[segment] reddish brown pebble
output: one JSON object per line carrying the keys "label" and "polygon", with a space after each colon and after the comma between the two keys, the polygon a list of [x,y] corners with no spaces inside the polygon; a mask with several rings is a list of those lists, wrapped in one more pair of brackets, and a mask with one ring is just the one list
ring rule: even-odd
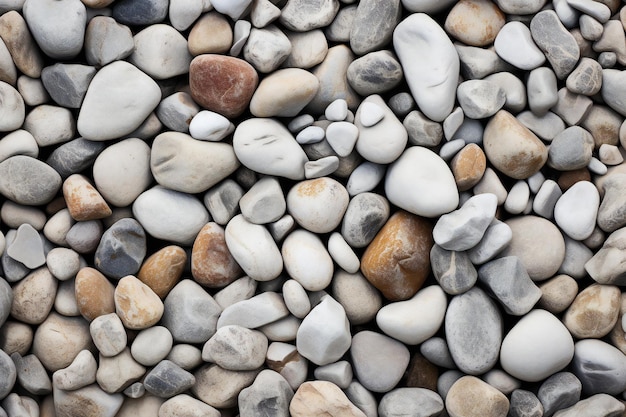
{"label": "reddish brown pebble", "polygon": [[172,245],[163,248],[156,252],[144,261],[143,265],[138,273],[137,278],[152,289],[161,299],[164,299],[170,291],[179,281],[183,273],[187,259],[186,252],[179,246]]}
{"label": "reddish brown pebble", "polygon": [[94,268],[85,267],[78,272],[75,279],[75,296],[79,311],[84,318],[90,321],[102,315],[109,314],[115,312],[114,295],[114,287],[110,281],[102,274]]}
{"label": "reddish brown pebble", "polygon": [[226,244],[224,229],[216,223],[210,222],[201,229],[194,242],[191,257],[191,270],[193,278],[201,285],[213,288],[223,287],[229,284],[242,275],[242,270],[235,260],[232,256]]}
{"label": "reddish brown pebble", "polygon": [[189,72],[189,85],[193,99],[204,108],[219,113],[228,118],[233,118],[242,114],[246,109],[258,84],[258,75],[255,69],[247,62],[237,58],[213,54],[205,54],[198,56],[191,61]]}
{"label": "reddish brown pebble", "polygon": [[384,297],[391,301],[405,300],[413,296],[422,286],[430,271],[429,255],[433,245],[432,232],[433,226],[428,220],[404,211],[399,211],[392,215],[367,248],[361,262],[361,271],[368,281],[383,293]]}
{"label": "reddish brown pebble", "polygon": [[577,170],[571,171],[565,171],[561,173],[557,181],[558,184],[561,190],[564,192],[577,182],[582,181],[591,181],[591,176],[589,170],[586,168],[582,168]]}
{"label": "reddish brown pebble", "polygon": [[457,187],[461,191],[467,191],[477,184],[481,180],[486,169],[486,157],[479,145],[471,143],[460,150],[451,162],[451,169],[453,173]]}
{"label": "reddish brown pebble", "polygon": [[63,184],[63,194],[70,214],[75,221],[86,221],[100,219],[110,216],[112,211],[102,196],[93,185],[89,182],[85,176],[78,174],[73,174],[66,179]]}

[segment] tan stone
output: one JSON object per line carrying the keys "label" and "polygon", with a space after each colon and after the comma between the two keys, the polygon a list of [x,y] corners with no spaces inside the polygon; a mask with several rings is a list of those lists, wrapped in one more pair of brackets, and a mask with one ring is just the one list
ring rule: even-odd
{"label": "tan stone", "polygon": [[187,260],[187,253],[180,247],[175,245],[171,245],[161,249],[153,254],[147,259],[144,262],[138,273],[137,278],[149,287],[163,300],[172,288],[177,284],[182,276]]}
{"label": "tan stone", "polygon": [[81,317],[64,317],[52,311],[47,318],[37,329],[34,336],[32,351],[46,368],[49,372],[54,372],[60,369],[65,368],[71,364],[80,351],[92,348],[92,341],[89,329],[89,323]]}
{"label": "tan stone", "polygon": [[[626,333],[623,328],[622,324],[622,320],[618,319],[612,330],[609,335],[611,343],[623,353],[626,354]],[[619,315],[622,316],[626,313],[626,293],[622,293],[620,299],[620,311]],[[0,338],[1,341],[1,335]]]}
{"label": "tan stone", "polygon": [[365,417],[365,414],[351,402],[340,388],[331,382],[325,381],[308,381],[299,386],[290,404],[289,410],[292,417],[307,417],[330,416],[353,417]]}
{"label": "tan stone", "polygon": [[114,296],[115,304],[115,311],[118,315],[127,329],[138,330],[147,328],[155,324],[161,319],[164,309],[163,303],[157,294],[148,286],[134,276],[130,275],[120,279],[115,290]]}
{"label": "tan stone", "polygon": [[4,351],[8,356],[15,352],[19,353],[21,356],[25,356],[30,350],[33,340],[34,332],[31,326],[17,321],[7,320],[0,328],[0,349]]}
{"label": "tan stone", "polygon": [[0,35],[13,59],[16,66],[22,73],[32,78],[39,78],[44,65],[43,56],[31,35],[26,22],[20,14],[16,11],[12,10],[0,16]]}
{"label": "tan stone", "polygon": [[231,283],[242,275],[242,270],[231,254],[226,244],[224,228],[214,222],[210,222],[203,227],[198,234],[194,242],[191,257],[191,270],[193,278],[200,284],[212,288],[221,288]]}
{"label": "tan stone", "polygon": [[445,22],[444,28],[451,36],[468,45],[475,46],[485,46],[493,43],[498,33],[506,22],[504,13],[490,0],[460,0],[449,12]]}
{"label": "tan stone", "polygon": [[478,378],[473,376],[464,376],[459,379],[453,384],[449,390],[445,401],[446,409],[450,417],[506,417],[509,410],[509,401],[505,395],[495,388]]}
{"label": "tan stone", "polygon": [[293,117],[299,114],[302,109],[315,97],[319,88],[319,81],[316,76],[308,71],[298,68],[287,68],[276,71],[267,76],[261,81],[252,98],[250,104],[250,110],[253,115],[257,117]]}
{"label": "tan stone", "polygon": [[109,314],[115,312],[114,293],[114,285],[101,273],[93,268],[85,267],[78,272],[75,279],[75,296],[78,308],[82,316],[86,319],[90,321],[102,315]]}
{"label": "tan stone", "polygon": [[188,50],[194,56],[210,53],[224,53],[229,51],[232,45],[233,39],[233,30],[225,16],[217,12],[208,12],[196,21],[189,34],[188,41]]}
{"label": "tan stone", "polygon": [[486,157],[482,149],[476,144],[470,143],[459,151],[452,160],[450,166],[455,179],[456,184],[459,191],[467,191],[477,184],[482,178],[486,169]]}
{"label": "tan stone", "polygon": [[196,383],[191,389],[197,398],[215,408],[230,408],[236,406],[239,393],[245,388],[251,385],[256,377],[260,370],[248,371],[232,371],[224,369],[214,364],[208,364],[195,371],[194,376],[196,379]]}
{"label": "tan stone", "polygon": [[504,174],[515,179],[526,179],[540,170],[546,162],[548,157],[548,149],[537,136],[524,126],[511,114],[504,110],[499,110],[491,119],[484,130],[483,141],[484,148],[487,158],[491,164]]}
{"label": "tan stone", "polygon": [[54,305],[58,284],[57,279],[53,277],[47,267],[41,267],[28,275],[13,287],[13,299],[10,312],[11,316],[20,321],[31,324],[40,324],[45,320]]}
{"label": "tan stone", "polygon": [[554,314],[560,313],[566,310],[574,300],[578,292],[578,285],[575,279],[567,275],[558,275],[550,279],[539,285],[542,295],[538,303],[538,306],[547,310]]}
{"label": "tan stone", "polygon": [[63,194],[66,201],[67,207],[73,219],[77,221],[86,221],[100,219],[110,216],[112,211],[102,196],[98,191],[88,180],[85,176],[78,174],[73,174],[66,179],[63,184]]}
{"label": "tan stone", "polygon": [[367,248],[361,262],[361,271],[371,284],[378,288],[388,300],[393,301],[405,300],[413,296],[422,286],[430,271],[429,253],[433,245],[432,232],[433,226],[428,220],[404,211],[399,211],[392,215]]}
{"label": "tan stone", "polygon": [[621,300],[621,293],[619,288],[613,285],[593,284],[582,291],[578,294],[566,312],[563,318],[563,322],[573,336],[580,339],[591,338],[600,338],[608,334],[613,328],[617,322],[619,317]]}

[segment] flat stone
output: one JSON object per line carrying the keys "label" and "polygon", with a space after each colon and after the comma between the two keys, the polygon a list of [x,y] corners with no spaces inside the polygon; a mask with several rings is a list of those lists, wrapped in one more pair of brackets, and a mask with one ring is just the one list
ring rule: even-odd
{"label": "flat stone", "polygon": [[[11,356],[17,372],[17,381],[30,393],[37,395],[45,395],[52,392],[52,385],[47,372],[39,360],[35,355],[27,355],[22,357],[19,353],[15,352]],[[4,374],[10,377],[10,371]]]}
{"label": "flat stone", "polygon": [[435,244],[430,253],[430,262],[435,278],[443,290],[450,295],[456,295],[465,292],[474,286],[478,276],[467,252],[448,251]]}
{"label": "flat stone", "polygon": [[281,295],[272,291],[268,291],[246,299],[236,302],[226,307],[220,316],[217,324],[217,328],[228,325],[239,325],[250,329],[254,329],[265,325],[285,317],[290,313],[287,308]]}
{"label": "flat stone", "polygon": [[484,79],[495,83],[505,92],[506,100],[504,106],[505,109],[513,113],[517,113],[523,110],[527,104],[527,96],[526,87],[520,79],[512,73],[507,71],[504,71],[489,75]]}
{"label": "flat stone", "polygon": [[444,404],[440,396],[436,393],[430,390],[423,388],[397,388],[384,395],[380,401],[379,408],[381,417],[398,417],[404,415],[413,415],[421,417],[428,417],[435,416],[442,412],[444,408]]}
{"label": "flat stone", "polygon": [[[411,92],[422,112],[431,119],[438,122],[443,121],[453,109],[460,66],[458,56],[449,38],[442,28],[426,14],[417,13],[403,20],[395,29],[393,39],[394,47],[404,70]],[[441,68],[446,68],[442,73]]]}
{"label": "flat stone", "polygon": [[564,79],[575,67],[580,57],[580,50],[574,37],[567,30],[563,25],[554,11],[549,10],[545,10],[536,14],[532,19],[530,25],[530,29],[533,39],[537,45],[543,52],[550,63],[556,74],[559,79]]}
{"label": "flat stone", "polygon": [[572,366],[572,371],[582,383],[582,389],[584,394],[591,395],[603,393],[604,394],[616,395],[621,392],[626,382],[624,375],[623,370],[626,365],[626,359],[623,353],[615,347],[608,343],[597,339],[587,339],[576,342]]}
{"label": "flat stone", "polygon": [[101,355],[105,357],[110,357],[115,356],[123,351],[127,344],[127,334],[122,322],[117,314],[110,313],[94,318],[90,325],[90,333],[96,347]]}
{"label": "flat stone", "polygon": [[14,260],[24,264],[27,268],[32,269],[38,268],[45,263],[44,244],[38,232],[29,224],[25,223],[18,227],[15,237],[6,249],[6,253]]}
{"label": "flat stone", "polygon": [[558,116],[556,114],[549,111],[541,116],[538,116],[531,111],[525,111],[518,114],[516,118],[525,126],[541,139],[545,141],[552,141],[559,134],[564,131],[566,127],[564,121]]}
{"label": "flat stone", "polygon": [[330,24],[333,20],[339,9],[339,1],[335,0],[316,0],[312,3],[301,0],[289,0],[285,6],[281,10],[280,22],[288,29],[300,32],[305,32],[310,30],[324,27]]}
{"label": "flat stone", "polygon": [[122,61],[116,61],[104,67],[97,72],[88,87],[77,121],[77,130],[84,139],[101,141],[119,138],[132,132],[140,126],[151,112],[156,108],[161,98],[161,92],[155,81],[130,63]]}
{"label": "flat stone", "polygon": [[88,86],[96,72],[95,68],[90,66],[77,64],[67,64],[57,63],[42,70],[41,78],[44,86],[54,101],[61,106],[72,108],[79,108],[85,96]]}
{"label": "flat stone", "polygon": [[404,118],[403,123],[409,136],[409,143],[428,147],[435,147],[440,143],[444,135],[444,134],[441,124],[428,119],[424,114],[416,110],[412,110]]}
{"label": "flat stone", "polygon": [[307,71],[299,68],[285,68],[274,72],[263,79],[254,93],[250,102],[250,110],[253,115],[257,117],[292,117],[298,115],[303,108],[310,102],[317,93],[319,86],[319,81],[314,75]]}
{"label": "flat stone", "polygon": [[494,387],[473,376],[463,376],[452,384],[445,399],[446,410],[451,417],[476,417],[480,416],[503,417],[507,416],[510,404],[508,398]]}
{"label": "flat stone", "polygon": [[399,0],[387,2],[383,5],[374,0],[359,2],[350,33],[350,47],[356,54],[361,55],[378,50],[387,44],[392,40],[393,31],[401,19],[402,8]]}
{"label": "flat stone", "polygon": [[[192,98],[204,108],[221,114],[229,118],[237,117],[246,109],[258,84],[258,76],[254,68],[245,61],[237,58],[210,54],[202,54],[193,59],[189,68],[190,86]],[[238,74],[234,79],[231,74]]]}
{"label": "flat stone", "polygon": [[61,186],[61,177],[53,168],[41,161],[31,157],[22,155],[17,155],[9,158],[0,163],[0,193],[11,200],[19,204],[29,205],[40,205],[48,203],[57,193]]}
{"label": "flat stone", "polygon": [[607,417],[615,415],[616,416],[624,412],[625,407],[623,403],[614,397],[603,393],[599,393],[588,398],[580,401],[567,409],[561,410],[554,414],[555,417],[580,417],[603,416]]}
{"label": "flat stone", "polygon": [[[433,244],[431,224],[425,219],[403,211],[397,211],[386,223],[366,249],[361,261],[361,270],[370,283],[380,290],[387,299],[391,301],[405,300],[413,296],[421,287],[430,271],[429,254]],[[393,253],[388,252],[390,247],[394,248]],[[411,235],[411,240],[404,237]],[[402,258],[399,265],[398,257]]]}
{"label": "flat stone", "polygon": [[530,31],[526,25],[520,22],[513,21],[506,24],[498,31],[494,44],[496,53],[504,60],[516,67],[520,69],[528,71],[540,67],[545,61],[545,56],[532,39]]}
{"label": "flat stone", "polygon": [[395,205],[414,214],[427,217],[435,217],[453,210],[459,205],[458,193],[452,172],[442,159],[433,152],[425,148],[415,146],[407,149],[401,155],[388,169],[385,181],[385,191],[390,202]]}
{"label": "flat stone", "polygon": [[479,375],[493,368],[497,361],[503,336],[502,331],[502,316],[495,303],[483,290],[476,286],[464,293],[453,297],[448,306],[445,318],[445,333],[450,353],[456,365],[462,372],[472,375]]}
{"label": "flat stone", "polygon": [[502,342],[500,361],[504,370],[513,376],[523,381],[537,382],[562,369],[570,363],[574,354],[574,346],[572,337],[567,329],[558,318],[546,311],[537,309],[532,311],[526,315],[511,329]]}

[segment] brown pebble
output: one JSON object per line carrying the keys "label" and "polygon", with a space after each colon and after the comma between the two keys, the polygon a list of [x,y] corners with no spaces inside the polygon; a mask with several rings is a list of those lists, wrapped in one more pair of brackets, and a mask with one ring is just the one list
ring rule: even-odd
{"label": "brown pebble", "polygon": [[17,68],[26,75],[32,78],[39,78],[44,65],[43,57],[41,52],[33,39],[26,22],[19,12],[12,10],[0,15],[0,37],[4,42]]}
{"label": "brown pebble", "polygon": [[228,118],[234,118],[242,114],[247,107],[258,84],[258,75],[255,69],[247,62],[238,58],[213,54],[202,54],[192,60],[189,71],[189,85],[193,99],[204,108],[219,113]]}
{"label": "brown pebble", "polygon": [[489,0],[460,0],[449,12],[445,22],[445,29],[450,35],[464,43],[471,46],[485,46],[493,43],[498,33],[506,22],[505,16],[495,3]]}
{"label": "brown pebble", "polygon": [[542,296],[538,303],[538,306],[545,309],[554,314],[559,314],[569,307],[578,293],[578,285],[575,279],[567,275],[558,275],[540,284],[539,287],[542,292]]}
{"label": "brown pebble", "polygon": [[63,184],[63,193],[70,215],[77,221],[85,221],[101,219],[109,216],[113,213],[110,208],[102,196],[92,184],[88,180],[85,176],[78,174],[73,174],[66,179]]}
{"label": "brown pebble", "polygon": [[187,254],[180,246],[171,245],[161,249],[153,254],[145,260],[138,273],[137,278],[148,286],[163,300],[170,291],[179,281],[182,276],[187,260]]}
{"label": "brown pebble", "polygon": [[428,361],[424,356],[419,353],[415,353],[410,362],[406,374],[406,387],[425,388],[437,392],[437,384],[439,373],[437,366]]}
{"label": "brown pebble", "polygon": [[232,256],[226,244],[224,228],[214,222],[210,222],[203,227],[198,234],[193,245],[191,260],[191,270],[193,278],[200,284],[212,288],[220,288],[229,284],[242,275],[242,270],[235,260]]}
{"label": "brown pebble", "polygon": [[153,326],[161,319],[164,309],[163,303],[157,294],[148,286],[132,275],[130,275],[120,279],[115,290],[114,296],[115,304],[115,311],[118,315],[126,328],[134,330],[141,330]]}
{"label": "brown pebble", "polygon": [[233,31],[227,19],[221,14],[217,12],[209,12],[200,17],[191,29],[188,38],[188,50],[194,56],[213,53],[220,54],[228,52],[232,46],[233,38]]}
{"label": "brown pebble", "polygon": [[461,191],[467,191],[477,184],[481,180],[486,169],[486,157],[482,149],[476,144],[470,143],[460,150],[451,161],[451,169],[453,173],[457,187]]}
{"label": "brown pebble", "polygon": [[90,321],[102,315],[109,314],[115,312],[114,293],[114,287],[110,281],[101,273],[93,268],[85,267],[78,272],[75,279],[75,295],[78,308],[82,316],[86,319]]}
{"label": "brown pebble", "polygon": [[570,171],[565,171],[560,173],[557,183],[563,192],[567,191],[571,186],[580,181],[591,181],[591,176],[589,170],[586,168],[581,168],[581,169]]}
{"label": "brown pebble", "polygon": [[392,215],[366,249],[361,262],[361,271],[368,281],[383,293],[384,297],[391,301],[405,300],[413,296],[422,286],[430,271],[429,253],[433,245],[432,232],[433,226],[428,220],[404,211],[398,211]]}

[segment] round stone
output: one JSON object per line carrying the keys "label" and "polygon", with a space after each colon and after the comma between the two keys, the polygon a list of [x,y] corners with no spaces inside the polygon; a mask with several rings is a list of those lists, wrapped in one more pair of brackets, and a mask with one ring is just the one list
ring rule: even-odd
{"label": "round stone", "polygon": [[486,0],[462,0],[455,4],[446,17],[444,28],[450,35],[467,45],[476,46],[486,46],[490,44],[495,40],[496,36],[505,23],[505,16],[495,4]]}
{"label": "round stone", "polygon": [[621,302],[621,294],[618,286],[608,285],[593,284],[579,293],[568,308],[563,317],[563,322],[573,336],[579,339],[596,338],[602,338],[610,332],[618,321]]}
{"label": "round stone", "polygon": [[450,388],[445,398],[446,409],[450,417],[507,417],[509,410],[509,401],[505,395],[495,388],[478,378],[473,376],[463,376],[454,382]]}
{"label": "round stone", "polygon": [[204,286],[215,288],[221,288],[231,283],[241,275],[242,270],[231,254],[226,243],[224,229],[216,223],[210,221],[201,229],[196,238],[193,245],[191,257],[191,272],[194,280]]}
{"label": "round stone", "polygon": [[319,80],[311,72],[298,68],[284,68],[276,71],[265,77],[258,86],[250,102],[250,112],[257,117],[293,117],[298,115],[301,111],[313,98],[317,93],[319,86]]}
{"label": "round stone", "polygon": [[327,233],[332,231],[339,225],[348,206],[349,198],[348,192],[342,184],[335,180],[329,177],[320,177],[322,178],[313,179],[300,182],[293,186],[288,193],[286,198],[287,206],[287,210],[302,227],[314,233]]}
{"label": "round stone", "polygon": [[284,241],[282,247],[282,255],[285,269],[290,276],[302,285],[305,290],[312,291],[320,291],[326,288],[330,283],[333,276],[334,268],[332,259],[321,240],[317,235],[305,230],[296,230],[288,235]]}
{"label": "round stone", "polygon": [[75,358],[82,350],[89,349],[92,345],[92,341],[89,329],[89,325],[87,321],[81,317],[65,317],[53,312],[41,323],[35,332],[32,349],[33,353],[37,356],[48,371],[53,372],[66,367],[70,365]]}
{"label": "round stone", "polygon": [[114,288],[110,281],[101,273],[96,269],[88,267],[83,267],[77,274],[75,280],[75,292],[76,302],[81,315],[86,319],[90,321],[100,316],[115,312],[114,295]]}
{"label": "round stone", "polygon": [[133,330],[141,330],[152,326],[160,320],[163,314],[164,308],[163,302],[148,286],[132,275],[129,275],[119,280],[114,292],[115,310],[126,328]]}

